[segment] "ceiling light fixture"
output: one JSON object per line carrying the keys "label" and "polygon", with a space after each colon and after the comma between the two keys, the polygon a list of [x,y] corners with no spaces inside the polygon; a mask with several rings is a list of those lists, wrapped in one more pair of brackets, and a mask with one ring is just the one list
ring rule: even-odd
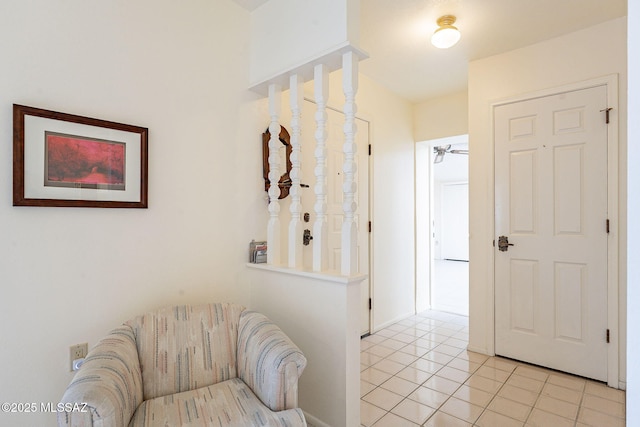
{"label": "ceiling light fixture", "polygon": [[437,19],[437,24],[439,27],[434,33],[431,38],[431,43],[436,47],[442,49],[446,49],[455,45],[460,40],[460,31],[452,24],[456,22],[456,17],[452,15],[445,15]]}

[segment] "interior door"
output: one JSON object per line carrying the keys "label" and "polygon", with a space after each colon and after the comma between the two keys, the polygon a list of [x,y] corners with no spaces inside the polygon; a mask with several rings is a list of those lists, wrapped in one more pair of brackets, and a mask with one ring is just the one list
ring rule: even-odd
{"label": "interior door", "polygon": [[[599,86],[495,107],[494,121],[495,137],[495,344],[496,354],[603,381],[607,380],[607,136],[607,128],[603,111],[607,106],[606,86]],[[500,245],[500,235],[508,239],[508,244]]]}
{"label": "interior door", "polygon": [[[343,172],[344,114],[333,109],[327,109],[327,211],[328,241],[328,269],[340,271],[341,265],[341,232],[343,217]],[[355,200],[358,205],[355,218],[358,225],[358,272],[367,274],[367,278],[361,282],[360,314],[361,334],[367,334],[370,329],[370,317],[369,300],[370,296],[369,263],[369,234],[368,230],[369,212],[369,158],[368,154],[369,134],[368,122],[356,117],[357,170],[355,178],[357,185]],[[314,173],[315,161],[314,153],[315,139],[315,118],[316,104],[306,99],[303,105],[303,154],[305,179],[312,184],[315,179]],[[307,227],[312,230],[315,196],[311,190],[307,197],[303,198],[303,211],[311,213],[312,217]],[[304,249],[304,262],[306,267],[310,268],[312,264],[312,244]]]}
{"label": "interior door", "polygon": [[[328,108],[328,141],[327,184],[328,188],[327,203],[329,269],[339,271],[341,267],[341,234],[343,218],[343,174],[344,114]],[[360,119],[356,119],[357,130],[356,135],[357,151],[356,155],[357,169],[355,179],[357,183],[357,189],[355,200],[358,206],[355,217],[358,228],[358,273],[367,274],[367,278],[361,282],[360,315],[361,335],[368,333],[370,328],[370,317],[369,300],[370,296],[369,267],[369,234],[368,230],[369,210],[368,196],[369,194],[368,123]]]}

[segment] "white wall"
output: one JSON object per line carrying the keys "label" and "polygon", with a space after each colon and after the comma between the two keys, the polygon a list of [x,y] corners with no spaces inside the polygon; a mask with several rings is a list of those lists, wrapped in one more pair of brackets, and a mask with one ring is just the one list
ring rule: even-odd
{"label": "white wall", "polygon": [[[636,221],[630,221],[628,227],[627,267],[628,286],[627,303],[628,308],[627,333],[628,338],[627,349],[627,412],[626,421],[628,426],[640,425],[640,408],[637,404],[640,400],[640,364],[638,356],[640,352],[640,312],[637,308],[640,303],[640,266],[637,261],[640,257],[640,223]],[[635,118],[640,117],[640,57],[636,54],[640,49],[640,30],[637,25],[640,21],[640,4],[636,1],[628,1],[628,22],[633,24],[628,26],[628,73],[629,77],[628,116]],[[636,166],[628,169],[628,182],[636,184],[640,182],[640,168],[636,167],[640,164],[640,120],[629,120],[628,127],[628,138],[629,142],[627,164]],[[640,218],[640,192],[636,190],[628,192],[628,218]]]}
{"label": "white wall", "polygon": [[620,340],[621,344],[620,379],[625,380],[625,361],[626,253],[626,149],[627,86],[626,69],[626,18],[620,18],[574,33],[503,54],[471,62],[469,70],[470,206],[470,346],[477,350],[490,352],[493,345],[491,341],[492,295],[491,272],[492,268],[493,212],[492,198],[493,190],[493,154],[491,132],[490,104],[497,100],[616,73],[619,74],[619,110],[620,210],[621,214],[619,226],[620,246]]}
{"label": "white wall", "polygon": [[[373,193],[370,201],[372,208],[372,235],[371,254],[373,314],[372,331],[415,313],[415,192],[414,161],[415,145],[412,133],[412,105],[361,74],[357,97],[358,115],[370,121],[370,133],[373,155],[373,162],[370,172]],[[331,76],[332,86],[337,87],[342,75],[338,72]],[[333,96],[333,103],[339,97]]]}
{"label": "white wall", "polygon": [[[0,248],[0,334],[3,344],[0,354],[0,402],[58,402],[72,375],[68,369],[69,346],[85,341],[92,345],[105,333],[133,315],[167,304],[225,300],[249,304],[249,287],[245,279],[248,241],[263,232],[266,218],[262,184],[260,134],[265,122],[258,121],[266,106],[248,91],[249,13],[229,0],[194,0],[186,3],[163,0],[88,2],[81,0],[35,0],[0,3],[0,94]],[[12,102],[149,127],[149,210],[12,207],[12,172]],[[23,426],[54,425],[54,414],[0,414],[0,425]]]}
{"label": "white wall", "polygon": [[360,364],[359,313],[351,307],[357,307],[360,296],[360,282],[364,276],[345,277],[338,275],[307,273],[292,274],[290,269],[259,265],[251,268],[252,307],[272,319],[299,347],[307,358],[307,366],[299,381],[299,405],[307,416],[307,421],[318,427],[350,427],[360,425]]}
{"label": "white wall", "polygon": [[423,102],[415,104],[413,110],[414,123],[413,127],[414,137],[415,141],[423,141],[442,138],[457,135],[463,135],[468,133],[468,94],[466,90],[461,92],[427,100]]}
{"label": "white wall", "polygon": [[355,0],[271,0],[251,12],[251,82],[256,84],[311,60],[347,41],[357,46],[359,35],[359,1]]}

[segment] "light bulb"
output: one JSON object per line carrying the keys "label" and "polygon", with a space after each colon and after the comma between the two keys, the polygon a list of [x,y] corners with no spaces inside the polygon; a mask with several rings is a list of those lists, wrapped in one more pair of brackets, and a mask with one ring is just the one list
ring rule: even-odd
{"label": "light bulb", "polygon": [[442,49],[450,48],[458,42],[461,36],[459,31],[456,27],[452,25],[456,19],[454,16],[446,15],[436,20],[439,27],[434,33],[431,38],[431,43],[436,47]]}

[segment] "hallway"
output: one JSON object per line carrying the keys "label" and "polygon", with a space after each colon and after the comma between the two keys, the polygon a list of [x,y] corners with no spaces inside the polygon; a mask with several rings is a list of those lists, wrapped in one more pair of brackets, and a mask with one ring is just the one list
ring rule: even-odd
{"label": "hallway", "polygon": [[410,427],[415,426],[438,427],[507,427],[516,426],[539,427],[617,427],[625,425],[625,392],[607,387],[602,383],[498,357],[490,357],[466,350],[468,339],[468,317],[435,311],[426,311],[387,327],[361,340],[361,425],[368,427]]}
{"label": "hallway", "polygon": [[469,312],[469,263],[462,261],[443,260],[434,259],[434,280],[431,293],[432,303],[432,308],[436,310],[451,313],[467,316]]}

